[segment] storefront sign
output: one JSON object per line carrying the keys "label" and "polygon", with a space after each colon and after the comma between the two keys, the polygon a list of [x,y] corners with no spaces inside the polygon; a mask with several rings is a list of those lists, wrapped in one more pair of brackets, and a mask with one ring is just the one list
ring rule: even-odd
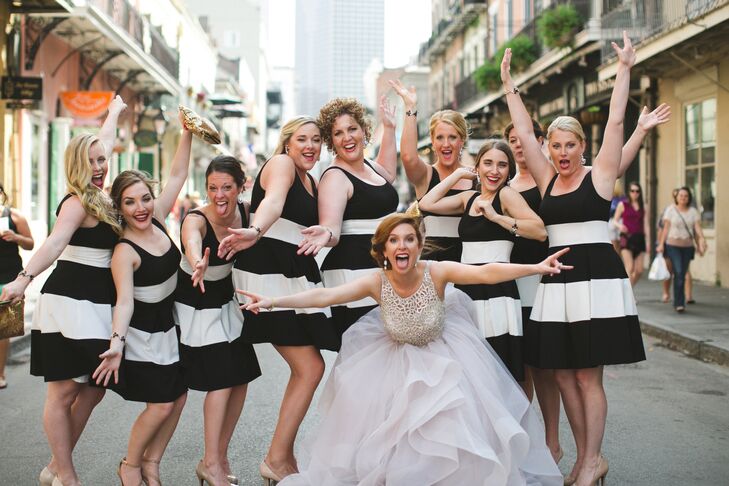
{"label": "storefront sign", "polygon": [[2,76],[2,99],[23,100],[42,100],[42,77],[37,77]]}
{"label": "storefront sign", "polygon": [[114,92],[110,91],[67,91],[60,94],[61,100],[64,106],[74,118],[95,118],[99,117],[105,113],[109,104],[112,100],[114,96]]}

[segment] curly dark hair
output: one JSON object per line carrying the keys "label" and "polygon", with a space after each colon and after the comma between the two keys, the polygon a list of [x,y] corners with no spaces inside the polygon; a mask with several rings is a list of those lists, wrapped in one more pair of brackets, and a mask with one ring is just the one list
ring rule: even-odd
{"label": "curly dark hair", "polygon": [[317,120],[317,123],[321,130],[322,139],[331,153],[335,153],[332,140],[332,132],[335,121],[340,116],[346,114],[350,115],[360,125],[364,132],[365,141],[371,140],[372,124],[367,115],[366,109],[360,102],[353,98],[336,98],[326,103],[320,110]]}

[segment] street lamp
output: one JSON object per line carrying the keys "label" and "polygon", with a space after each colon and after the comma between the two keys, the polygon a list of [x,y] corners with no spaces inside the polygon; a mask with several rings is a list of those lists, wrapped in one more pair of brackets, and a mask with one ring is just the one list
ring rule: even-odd
{"label": "street lamp", "polygon": [[162,147],[163,135],[165,131],[169,120],[165,113],[165,107],[161,105],[158,113],[153,120],[155,131],[157,135],[158,154],[159,174],[159,178],[161,182],[162,176]]}

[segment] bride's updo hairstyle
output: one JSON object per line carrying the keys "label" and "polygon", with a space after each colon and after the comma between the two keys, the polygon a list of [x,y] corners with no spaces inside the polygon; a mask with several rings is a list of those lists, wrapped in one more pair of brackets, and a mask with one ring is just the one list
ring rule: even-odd
{"label": "bride's updo hairstyle", "polygon": [[372,245],[370,253],[372,257],[380,268],[384,268],[384,250],[387,240],[394,229],[401,224],[407,224],[413,227],[415,231],[419,246],[423,247],[424,237],[421,227],[421,217],[413,214],[405,213],[394,213],[384,218],[377,228],[372,238]]}

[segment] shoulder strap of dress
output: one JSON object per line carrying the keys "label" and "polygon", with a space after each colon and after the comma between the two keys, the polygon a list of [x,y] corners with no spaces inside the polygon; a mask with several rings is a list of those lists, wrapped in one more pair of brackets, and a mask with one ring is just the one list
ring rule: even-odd
{"label": "shoulder strap of dress", "polygon": [[318,194],[317,190],[318,192],[316,181],[314,177],[309,173],[307,171],[307,176],[311,183],[314,197],[316,198]]}
{"label": "shoulder strap of dress", "polygon": [[56,210],[56,216],[58,216],[60,212],[62,206],[66,200],[67,200],[75,194],[67,193],[59,203]]}
{"label": "shoulder strap of dress", "polygon": [[120,238],[117,242],[117,244],[127,243],[125,244],[127,244],[134,249],[137,254],[141,257],[141,253],[140,250],[146,252],[144,253],[148,253],[145,250],[135,243],[128,239],[124,238]]}
{"label": "shoulder strap of dress", "polygon": [[239,213],[240,211],[241,217],[241,228],[246,228],[250,225],[249,224],[248,220],[249,216],[247,213],[244,203],[238,203]]}
{"label": "shoulder strap of dress", "polygon": [[470,208],[475,200],[479,195],[479,193],[477,192],[470,197],[468,201],[465,209],[465,213],[468,214],[470,210]]}
{"label": "shoulder strap of dress", "polygon": [[551,194],[551,191],[554,185],[559,174],[555,174],[554,176],[549,183],[544,194],[545,197]]}

